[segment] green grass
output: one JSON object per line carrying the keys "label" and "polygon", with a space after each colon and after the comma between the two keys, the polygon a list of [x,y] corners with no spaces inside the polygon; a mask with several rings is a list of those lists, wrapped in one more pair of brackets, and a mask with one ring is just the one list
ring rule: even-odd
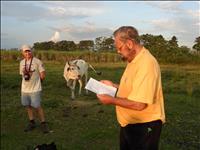
{"label": "green grass", "polygon": [[[46,78],[43,84],[42,102],[48,124],[53,132],[45,135],[41,132],[39,127],[29,133],[24,133],[23,130],[28,121],[26,112],[20,102],[20,95],[21,77],[18,73],[19,66],[18,62],[8,62],[2,61],[1,64],[1,150],[20,150],[33,149],[34,146],[39,144],[55,142],[59,150],[115,150],[119,149],[118,139],[119,127],[116,119],[114,106],[110,106],[100,105],[94,93],[89,93],[89,95],[82,94],[81,96],[77,96],[75,101],[70,101],[70,91],[66,86],[63,76],[64,63],[54,62],[45,62],[46,70]],[[190,66],[162,65],[161,69],[162,73],[163,87],[165,99],[165,105],[167,121],[163,128],[160,144],[160,150],[198,150],[200,147],[200,131],[199,127],[200,121],[200,71],[199,66]],[[99,79],[109,79],[118,82],[123,72],[125,64],[116,64],[102,63],[100,64],[92,64],[100,71],[102,71],[102,76],[97,76],[90,70],[89,72],[90,76]],[[36,121],[39,125],[39,120]]]}

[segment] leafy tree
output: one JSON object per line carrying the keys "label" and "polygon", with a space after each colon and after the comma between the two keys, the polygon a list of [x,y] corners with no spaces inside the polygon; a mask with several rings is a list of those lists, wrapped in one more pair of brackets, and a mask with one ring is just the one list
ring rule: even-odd
{"label": "leafy tree", "polygon": [[113,36],[109,37],[99,37],[95,39],[95,45],[98,50],[114,50],[114,41],[112,37]]}
{"label": "leafy tree", "polygon": [[196,50],[198,51],[196,52],[200,52],[200,36],[195,39],[195,43],[192,48]]}
{"label": "leafy tree", "polygon": [[54,48],[54,42],[50,41],[46,42],[37,42],[33,44],[33,48],[39,50],[49,50]]}
{"label": "leafy tree", "polygon": [[55,43],[53,41],[43,42],[38,42],[34,43],[34,44],[33,48],[39,50],[49,50],[51,49],[56,50],[67,51],[76,49],[76,45],[73,41],[69,41],[63,40],[64,41],[59,41]]}
{"label": "leafy tree", "polygon": [[112,37],[107,37],[109,38],[105,38],[103,42],[104,43],[103,46],[104,44],[104,49],[109,50],[113,50],[114,48],[114,41]]}
{"label": "leafy tree", "polygon": [[180,49],[181,52],[187,54],[191,51],[190,50],[187,46],[181,46]]}
{"label": "leafy tree", "polygon": [[171,51],[168,49],[167,42],[163,37],[162,35],[158,35],[144,34],[145,35],[141,35],[140,38],[144,46],[150,50],[153,54],[155,57],[159,58],[164,56],[164,58],[167,54],[167,51]]}
{"label": "leafy tree", "polygon": [[172,40],[169,40],[169,45],[173,47],[178,47],[178,42],[176,36],[174,36],[170,39]]}
{"label": "leafy tree", "polygon": [[76,49],[76,45],[73,41],[69,41],[63,40],[58,42],[57,42],[54,47],[55,50],[68,51]]}
{"label": "leafy tree", "polygon": [[101,50],[103,46],[103,42],[105,37],[97,37],[95,40],[95,46],[97,50]]}
{"label": "leafy tree", "polygon": [[76,50],[77,49],[77,45],[73,42],[75,41],[67,41],[68,43],[68,50]]}
{"label": "leafy tree", "polygon": [[81,41],[80,41],[78,45],[79,49],[84,50],[93,50],[94,46],[94,41],[92,40],[83,40]]}

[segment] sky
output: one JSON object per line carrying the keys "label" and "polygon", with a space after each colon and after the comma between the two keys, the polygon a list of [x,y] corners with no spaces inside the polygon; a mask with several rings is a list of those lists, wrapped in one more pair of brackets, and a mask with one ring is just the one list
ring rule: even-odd
{"label": "sky", "polygon": [[52,41],[56,42],[62,40],[73,41],[77,43],[81,40],[95,40],[95,38],[102,36],[108,37],[112,36],[113,31],[114,31],[121,26],[134,26],[138,31],[140,35],[144,34],[161,35],[167,40],[170,40],[173,35],[177,37],[179,46],[186,46],[190,48],[194,45],[195,40],[200,34],[200,2],[196,1],[1,1],[1,49],[19,48],[24,44],[32,45],[37,42]]}

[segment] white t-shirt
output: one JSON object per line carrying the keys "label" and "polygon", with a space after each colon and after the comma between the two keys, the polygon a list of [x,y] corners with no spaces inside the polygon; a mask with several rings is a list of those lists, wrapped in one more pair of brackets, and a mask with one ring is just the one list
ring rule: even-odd
{"label": "white t-shirt", "polygon": [[[33,58],[30,70],[31,73],[29,74],[31,75],[30,80],[26,81],[24,78],[25,63],[25,59],[23,59],[20,63],[20,71],[19,69],[21,76],[22,74],[22,79],[21,92],[28,93],[37,92],[42,90],[41,82],[40,77],[40,75],[39,74],[44,71],[45,71],[42,61],[41,61],[38,59],[34,57]],[[26,67],[27,69],[25,70],[29,70],[29,66],[30,66],[31,59],[26,62]]]}

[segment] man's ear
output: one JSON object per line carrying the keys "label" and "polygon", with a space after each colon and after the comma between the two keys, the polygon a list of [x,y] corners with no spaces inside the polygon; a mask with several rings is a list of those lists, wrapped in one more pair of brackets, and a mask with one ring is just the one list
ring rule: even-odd
{"label": "man's ear", "polygon": [[134,42],[132,40],[128,40],[127,39],[126,44],[129,49],[132,49],[134,45]]}

